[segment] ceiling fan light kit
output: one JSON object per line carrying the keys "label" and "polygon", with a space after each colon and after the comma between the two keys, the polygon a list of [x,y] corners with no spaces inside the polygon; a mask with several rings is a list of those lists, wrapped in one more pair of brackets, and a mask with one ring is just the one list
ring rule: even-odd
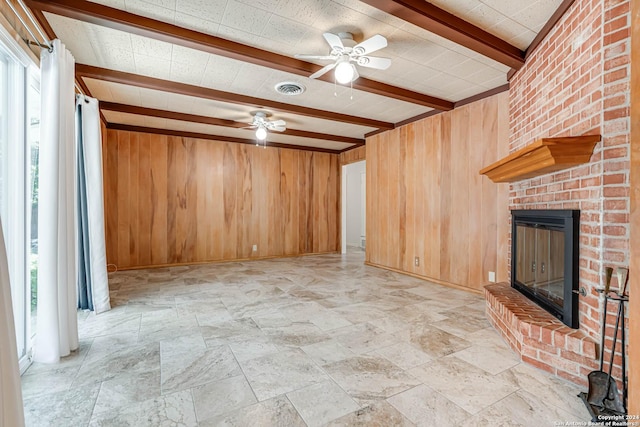
{"label": "ceiling fan light kit", "polygon": [[261,126],[257,128],[255,134],[256,138],[260,141],[262,141],[266,140],[267,136],[267,129]]}
{"label": "ceiling fan light kit", "polygon": [[335,78],[338,83],[342,84],[346,84],[350,83],[354,80],[355,72],[354,66],[348,60],[338,63],[335,69]]}

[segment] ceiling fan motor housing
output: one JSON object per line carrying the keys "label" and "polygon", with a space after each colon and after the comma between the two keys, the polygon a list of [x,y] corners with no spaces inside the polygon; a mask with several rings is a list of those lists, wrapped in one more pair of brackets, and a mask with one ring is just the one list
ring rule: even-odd
{"label": "ceiling fan motor housing", "polygon": [[338,36],[341,40],[345,48],[353,48],[356,44],[355,40],[353,38],[353,34],[348,32],[341,32],[337,34],[339,35]]}

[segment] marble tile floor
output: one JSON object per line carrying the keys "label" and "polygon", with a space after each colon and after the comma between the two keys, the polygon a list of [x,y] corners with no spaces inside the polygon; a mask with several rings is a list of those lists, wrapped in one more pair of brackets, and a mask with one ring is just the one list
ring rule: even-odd
{"label": "marble tile floor", "polygon": [[483,298],[477,295],[364,265],[362,251],[345,255],[331,255],[118,272],[109,275],[113,309],[105,314],[79,313],[80,350],[55,365],[33,364],[22,377],[27,426],[204,426],[552,426],[561,422],[590,420],[575,386],[520,362],[485,319]]}

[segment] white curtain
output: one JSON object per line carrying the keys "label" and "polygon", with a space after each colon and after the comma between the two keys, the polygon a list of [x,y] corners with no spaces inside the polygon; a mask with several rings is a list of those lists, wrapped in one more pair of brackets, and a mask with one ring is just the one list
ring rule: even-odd
{"label": "white curtain", "polygon": [[78,347],[77,304],[76,196],[75,192],[76,166],[74,129],[75,125],[74,69],[75,61],[71,54],[59,40],[54,40],[52,51],[43,50],[41,56],[41,125],[39,183],[39,209],[38,219],[39,241],[38,297],[37,308],[37,331],[34,349],[34,361],[47,363],[55,363]]}
{"label": "white curtain", "polygon": [[18,427],[24,425],[24,418],[22,396],[14,321],[12,304],[11,291],[6,249],[2,228],[0,223],[0,426],[14,426]]}
{"label": "white curtain", "polygon": [[92,98],[82,95],[76,95],[76,145],[78,152],[78,218],[79,222],[78,237],[79,251],[78,308],[93,310],[97,314],[110,310],[106,256],[103,197],[102,152],[101,134],[98,103],[97,99]]}

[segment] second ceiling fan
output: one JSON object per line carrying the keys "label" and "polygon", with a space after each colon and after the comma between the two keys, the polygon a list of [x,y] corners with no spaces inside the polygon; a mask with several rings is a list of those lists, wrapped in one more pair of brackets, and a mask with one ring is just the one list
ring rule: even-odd
{"label": "second ceiling fan", "polygon": [[387,41],[385,37],[378,34],[360,43],[356,44],[351,33],[341,33],[337,34],[329,33],[324,33],[323,36],[331,48],[329,55],[316,55],[298,54],[294,56],[299,59],[333,60],[333,63],[327,65],[310,76],[310,78],[317,78],[335,68],[335,77],[337,82],[343,84],[347,84],[356,80],[359,76],[355,65],[371,68],[383,70],[387,69],[391,64],[391,59],[387,58],[368,56],[369,54],[379,50],[387,46]]}
{"label": "second ceiling fan", "polygon": [[269,131],[273,131],[282,132],[286,130],[286,122],[283,120],[269,120],[268,118],[271,114],[262,110],[252,112],[252,120],[247,129],[256,129],[255,135],[257,140],[265,143]]}

